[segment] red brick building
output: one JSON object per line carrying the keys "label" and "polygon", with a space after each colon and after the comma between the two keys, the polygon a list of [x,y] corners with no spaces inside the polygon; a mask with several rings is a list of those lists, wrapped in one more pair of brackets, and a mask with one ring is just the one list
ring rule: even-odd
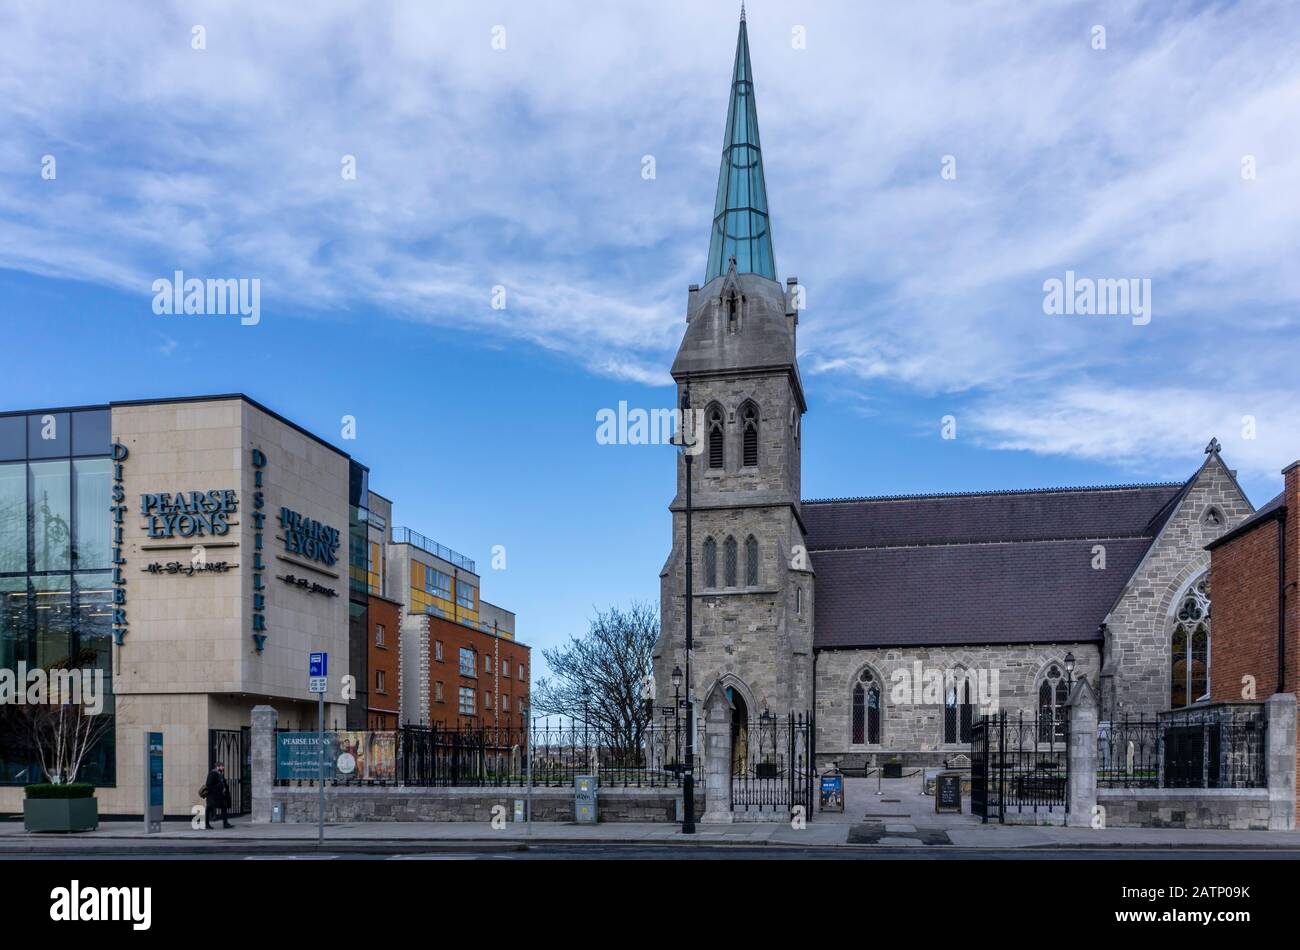
{"label": "red brick building", "polygon": [[1284,491],[1235,529],[1209,545],[1213,591],[1213,636],[1211,640],[1212,701],[1262,700],[1277,692],[1296,693],[1300,668],[1300,595],[1296,592],[1300,573],[1300,460],[1284,470]]}
{"label": "red brick building", "polygon": [[529,647],[511,638],[433,615],[428,615],[428,700],[429,722],[445,726],[520,728],[526,725],[531,663]]}
{"label": "red brick building", "polygon": [[401,712],[401,630],[402,604],[371,593],[368,600],[368,616],[370,627],[368,646],[367,725],[369,730],[392,730],[400,726]]}

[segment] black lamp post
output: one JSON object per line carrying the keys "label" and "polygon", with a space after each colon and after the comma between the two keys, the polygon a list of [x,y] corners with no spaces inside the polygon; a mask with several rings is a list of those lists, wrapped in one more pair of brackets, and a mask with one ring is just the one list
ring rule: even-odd
{"label": "black lamp post", "polygon": [[1067,677],[1067,688],[1068,694],[1072,694],[1072,689],[1073,673],[1075,669],[1076,659],[1072,652],[1067,652],[1064,658],[1064,664]]}
{"label": "black lamp post", "polygon": [[693,649],[692,502],[692,455],[691,446],[687,441],[688,416],[691,408],[689,381],[684,386],[681,399],[681,448],[685,463],[685,634],[686,665],[685,676],[687,704],[687,729],[685,763],[685,775],[683,779],[684,814],[682,834],[695,834],[694,767],[694,710],[691,692],[691,662]]}

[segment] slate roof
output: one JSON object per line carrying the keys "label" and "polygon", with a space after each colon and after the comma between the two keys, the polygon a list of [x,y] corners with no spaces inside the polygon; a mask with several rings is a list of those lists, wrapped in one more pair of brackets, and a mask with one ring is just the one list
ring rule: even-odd
{"label": "slate roof", "polygon": [[[819,649],[874,646],[1100,641],[1100,624],[1190,483],[805,501],[801,504],[808,548],[816,579],[814,646]],[[1094,570],[1092,548],[1101,542],[1106,548],[1106,570]]]}

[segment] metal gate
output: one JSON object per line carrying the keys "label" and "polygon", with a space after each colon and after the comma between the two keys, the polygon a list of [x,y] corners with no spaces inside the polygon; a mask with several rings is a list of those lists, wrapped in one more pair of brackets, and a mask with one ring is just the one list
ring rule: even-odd
{"label": "metal gate", "polygon": [[1010,719],[1004,711],[982,717],[971,729],[971,810],[987,823],[991,818],[1004,823],[1007,812],[1059,815],[1063,823],[1069,807],[1069,718],[1064,711],[1038,716],[1026,716],[1023,711]]}
{"label": "metal gate", "polygon": [[251,812],[252,789],[251,746],[251,727],[246,726],[239,729],[209,729],[209,757],[208,768],[210,772],[218,762],[224,763],[227,781],[230,789],[232,815],[245,815]]}
{"label": "metal gate", "polygon": [[804,816],[812,817],[814,769],[814,729],[812,716],[808,713],[790,714],[784,718],[765,713],[749,721],[744,747],[733,747],[731,755],[730,807],[733,812],[769,814],[773,817],[789,816],[796,807],[802,807]]}

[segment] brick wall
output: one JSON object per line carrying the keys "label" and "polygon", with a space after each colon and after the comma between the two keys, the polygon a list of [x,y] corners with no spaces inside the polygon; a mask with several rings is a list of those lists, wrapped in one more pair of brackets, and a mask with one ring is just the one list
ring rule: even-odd
{"label": "brick wall", "polygon": [[[525,644],[431,615],[428,619],[428,659],[429,721],[450,726],[520,727],[525,724],[524,703],[528,703],[531,668],[530,650]],[[461,686],[474,690],[474,714],[466,716],[460,712],[459,699]],[[464,647],[474,652],[474,672],[473,676],[461,675],[460,651]],[[440,642],[442,660],[437,659]],[[484,661],[491,657],[490,666]],[[437,694],[441,683],[442,695]]]}
{"label": "brick wall", "polygon": [[[401,642],[400,634],[401,604],[372,594],[368,602],[368,613],[370,628],[368,632],[368,685],[367,728],[374,730],[394,729],[400,724],[400,664]],[[377,629],[383,626],[383,645],[379,645]],[[384,692],[379,690],[379,675],[383,673]]]}

